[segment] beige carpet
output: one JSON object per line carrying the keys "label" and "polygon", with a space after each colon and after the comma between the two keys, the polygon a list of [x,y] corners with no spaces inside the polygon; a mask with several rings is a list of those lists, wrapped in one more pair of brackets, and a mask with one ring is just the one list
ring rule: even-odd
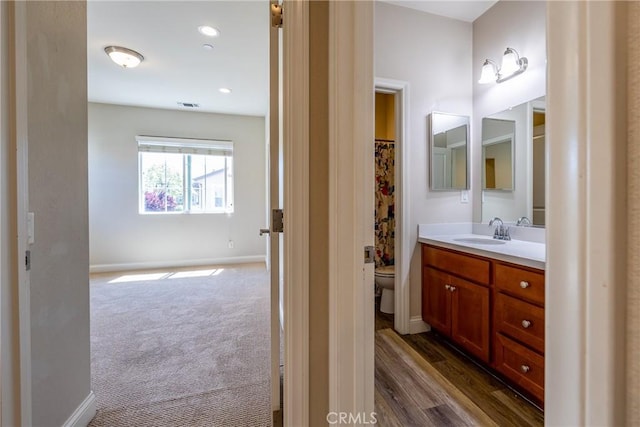
{"label": "beige carpet", "polygon": [[155,426],[271,426],[269,358],[269,278],[263,265],[190,268],[186,271],[171,270],[92,277],[91,292],[92,388],[96,396],[98,413],[89,426]]}

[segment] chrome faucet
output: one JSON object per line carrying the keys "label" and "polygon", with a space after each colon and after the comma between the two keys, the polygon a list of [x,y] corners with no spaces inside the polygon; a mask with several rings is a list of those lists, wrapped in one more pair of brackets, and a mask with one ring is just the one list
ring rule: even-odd
{"label": "chrome faucet", "polygon": [[498,225],[503,225],[503,221],[498,217],[495,217],[489,221],[489,226],[492,226],[494,223],[499,221],[501,223]]}
{"label": "chrome faucet", "polygon": [[496,217],[489,221],[489,226],[492,226],[496,222],[496,226],[493,237],[494,239],[503,240],[507,240],[507,241],[511,240],[509,229],[509,227],[504,225],[503,221],[498,217]]}
{"label": "chrome faucet", "polygon": [[529,226],[531,225],[531,221],[525,216],[523,216],[518,219],[516,223],[516,226]]}

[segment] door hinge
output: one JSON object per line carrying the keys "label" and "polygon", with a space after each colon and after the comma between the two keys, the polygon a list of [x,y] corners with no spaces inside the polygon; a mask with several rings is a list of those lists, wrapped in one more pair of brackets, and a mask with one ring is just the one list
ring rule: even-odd
{"label": "door hinge", "polygon": [[30,250],[26,250],[25,255],[25,267],[26,271],[30,271],[31,267],[31,252]]}
{"label": "door hinge", "polygon": [[272,212],[272,217],[271,232],[274,233],[282,233],[283,231],[284,226],[283,219],[283,210],[281,209],[273,209]]}
{"label": "door hinge", "polygon": [[275,4],[271,4],[271,26],[275,28],[282,28],[283,22],[283,9],[282,5],[277,4],[273,3]]}
{"label": "door hinge", "polygon": [[375,262],[375,250],[374,246],[365,246],[364,251],[364,256],[365,262],[366,264]]}

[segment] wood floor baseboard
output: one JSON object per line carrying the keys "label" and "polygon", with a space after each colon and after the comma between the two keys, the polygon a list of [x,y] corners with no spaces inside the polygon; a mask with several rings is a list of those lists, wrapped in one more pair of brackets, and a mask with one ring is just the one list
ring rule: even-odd
{"label": "wood floor baseboard", "polygon": [[430,325],[429,325],[423,321],[421,316],[414,316],[410,318],[409,327],[409,334],[416,334],[430,331],[431,329]]}

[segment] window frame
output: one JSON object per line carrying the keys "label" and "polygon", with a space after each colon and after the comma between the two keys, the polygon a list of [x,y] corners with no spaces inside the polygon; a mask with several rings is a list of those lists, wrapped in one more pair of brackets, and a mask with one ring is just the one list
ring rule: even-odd
{"label": "window frame", "polygon": [[[169,215],[192,214],[200,215],[204,214],[213,215],[234,213],[235,208],[234,204],[235,194],[235,175],[234,142],[227,140],[199,139],[191,138],[162,137],[158,136],[138,135],[136,139],[138,158],[138,187],[137,191],[138,205],[138,215]],[[143,178],[143,167],[142,162],[144,153],[175,154],[182,156],[182,196],[183,210],[175,211],[146,211],[145,206],[145,192]],[[189,179],[191,179],[191,174],[187,170],[191,171],[191,166],[187,160],[189,155],[212,156],[219,156],[224,158],[224,187],[223,207],[218,210],[208,210],[196,211],[192,210],[192,204]],[[232,177],[227,176],[230,168]],[[206,202],[206,196],[199,197]],[[206,181],[203,188],[207,188]]]}

